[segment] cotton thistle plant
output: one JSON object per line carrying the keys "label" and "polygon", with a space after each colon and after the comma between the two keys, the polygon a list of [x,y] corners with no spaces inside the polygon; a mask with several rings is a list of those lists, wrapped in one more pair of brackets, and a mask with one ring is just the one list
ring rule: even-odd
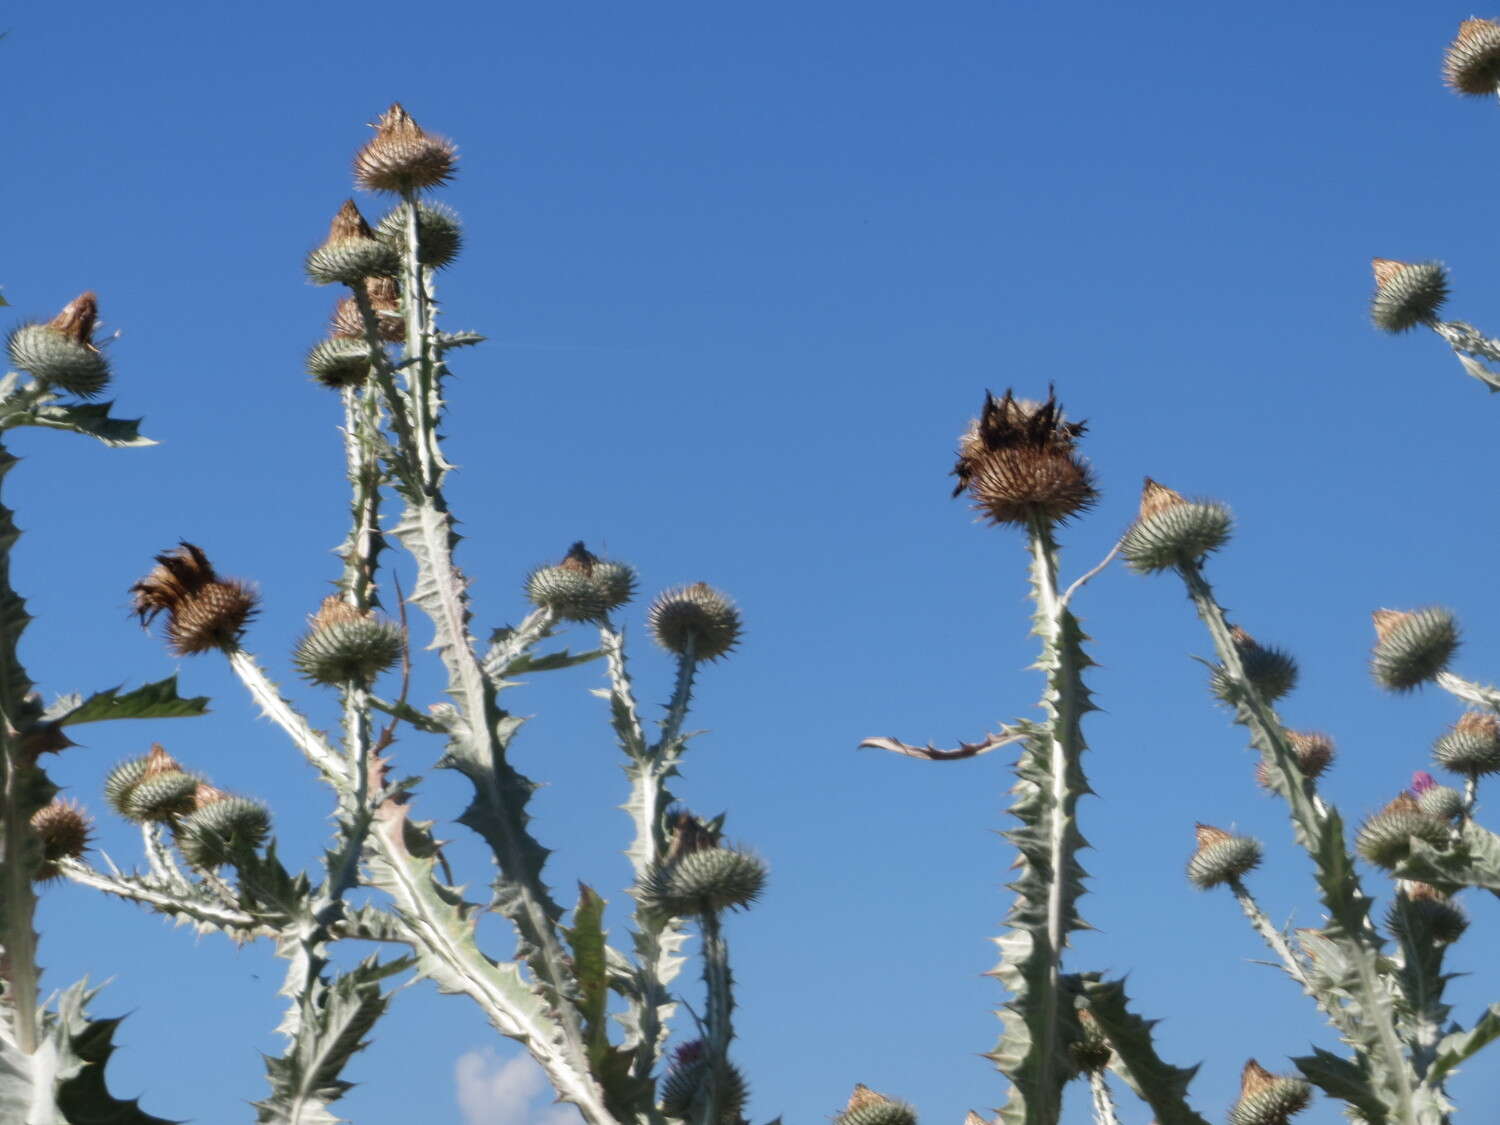
{"label": "cotton thistle plant", "polygon": [[[339,206],[325,238],[304,260],[311,282],[342,287],[325,336],[306,356],[307,372],[337,396],[352,504],[334,587],[291,650],[290,665],[311,688],[337,693],[343,716],[339,738],[316,729],[250,650],[260,596],[251,582],[221,575],[203,548],[186,542],[162,553],[130,593],[142,623],[159,626],[172,654],[222,658],[333,793],[335,836],[318,871],[292,872],[279,859],[269,808],[250,796],[227,793],[159,747],[115,766],[103,781],[108,806],[141,829],[147,867],[134,873],[95,869],[68,847],[42,853],[65,877],[235,941],[269,938],[286,962],[285,1051],[266,1062],[270,1093],[255,1106],[261,1123],[336,1121],[331,1108],[350,1084],[342,1074],[391,1004],[390,980],[412,971],[478,1004],[497,1031],[524,1043],[561,1096],[592,1125],[742,1125],[750,1084],[731,1057],[735,1000],[728,945],[729,915],[754,905],[767,883],[766,865],[750,851],[722,842],[723,816],[704,820],[678,807],[668,787],[689,745],[685,725],[699,668],[730,655],[743,633],[742,613],[729,597],[703,582],[668,590],[649,604],[648,632],[676,662],[675,683],[658,731],[649,734],[635,696],[617,615],[635,601],[638,579],[630,565],[594,556],[581,541],[525,578],[528,614],[481,645],[471,633],[468,584],[453,558],[458,539],[444,490],[450,470],[441,439],[450,353],[483,337],[440,329],[436,277],[464,245],[455,212],[425,196],[457,174],[454,143],[425,131],[399,103],[382,115],[354,161],[356,186],[395,197],[395,207],[372,225],[352,199]],[[602,659],[611,723],[625,756],[632,872],[629,952],[607,946],[603,897],[586,885],[569,917],[543,880],[547,848],[534,836],[526,804],[537,784],[514,770],[508,751],[523,723],[500,705],[521,674],[566,668]],[[415,819],[419,777],[397,779],[387,752],[396,742],[424,743],[432,735],[443,744],[435,767],[459,771],[471,786],[470,802],[456,819],[490,846],[498,872],[488,901],[472,902],[449,879],[432,823]],[[406,549],[419,575],[408,602],[428,618],[446,681],[445,699],[422,710],[407,701],[410,652],[404,606],[395,621],[382,559],[393,545]],[[666,1050],[689,929],[700,936],[704,1000],[695,1010],[697,1036],[668,1060]],[[503,915],[514,932],[511,950],[481,949],[475,922],[485,910]],[[545,642],[570,625],[597,633],[598,649],[540,651]],[[331,946],[350,940],[397,952],[337,968]],[[380,892],[362,906],[348,900],[360,887]],[[61,385],[38,374],[39,389]]]}

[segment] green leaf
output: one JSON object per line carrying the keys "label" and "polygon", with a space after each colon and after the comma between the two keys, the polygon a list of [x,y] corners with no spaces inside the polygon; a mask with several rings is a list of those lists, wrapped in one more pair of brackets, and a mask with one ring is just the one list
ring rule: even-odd
{"label": "green leaf", "polygon": [[1435,1085],[1483,1048],[1500,1037],[1500,1004],[1493,1004],[1484,1013],[1471,1029],[1453,1032],[1440,1041],[1436,1049],[1434,1062],[1427,1076],[1428,1083]]}
{"label": "green leaf", "polygon": [[177,679],[176,675],[148,684],[122,695],[121,688],[108,689],[84,699],[76,695],[64,697],[55,702],[44,717],[65,726],[120,719],[166,718],[199,716],[207,712],[208,696],[181,698],[177,692]]}
{"label": "green leaf", "polygon": [[1180,1068],[1164,1062],[1156,1052],[1151,1033],[1156,1021],[1146,1021],[1130,1011],[1123,981],[1106,981],[1084,978],[1080,983],[1091,1012],[1114,1052],[1113,1067],[1127,1083],[1152,1109],[1159,1125],[1207,1125],[1206,1121],[1186,1102],[1187,1089],[1198,1067]]}
{"label": "green leaf", "polygon": [[1438,848],[1417,839],[1412,839],[1409,857],[1394,872],[1398,877],[1429,883],[1449,890],[1465,886],[1479,887],[1500,896],[1500,836],[1470,821],[1466,821],[1460,832],[1458,840],[1449,847]]}
{"label": "green leaf", "polygon": [[1313,1055],[1296,1057],[1291,1060],[1307,1079],[1331,1097],[1336,1098],[1359,1110],[1367,1122],[1376,1123],[1387,1121],[1387,1106],[1372,1085],[1370,1076],[1364,1066],[1331,1053],[1321,1048],[1313,1047]]}
{"label": "green leaf", "polygon": [[603,655],[602,649],[574,654],[565,649],[542,655],[523,654],[498,671],[499,676],[506,676],[568,668],[591,662]]}
{"label": "green leaf", "polygon": [[155,445],[155,441],[141,436],[139,432],[140,419],[119,419],[109,415],[113,402],[104,403],[44,404],[5,419],[5,427],[29,425],[70,431],[93,437],[111,447],[139,447]]}
{"label": "green leaf", "polygon": [[607,1044],[606,1010],[608,995],[604,932],[602,926],[605,902],[594,890],[580,882],[578,903],[573,910],[572,927],[563,927],[562,931],[569,944],[579,988],[576,1005],[584,1021],[585,1035],[591,1047]]}

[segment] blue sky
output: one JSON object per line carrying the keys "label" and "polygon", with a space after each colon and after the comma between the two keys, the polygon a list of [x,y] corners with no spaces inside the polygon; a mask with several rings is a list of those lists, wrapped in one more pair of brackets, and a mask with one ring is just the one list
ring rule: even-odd
{"label": "blue sky", "polygon": [[[1342,753],[1324,788],[1352,822],[1394,797],[1459,708],[1433,692],[1396,700],[1367,675],[1371,608],[1446,604],[1468,629],[1459,672],[1500,678],[1491,488],[1497,407],[1432,337],[1382,338],[1366,322],[1370,256],[1446,260],[1454,274],[1453,315],[1484,325],[1500,294],[1491,233],[1496,105],[1458,100],[1441,87],[1438,59],[1466,9],[1401,3],[1124,6],[1110,3],[756,4],[126,5],[15,3],[4,16],[5,314],[46,317],[86,287],[99,291],[124,414],[144,414],[157,448],[112,452],[55,434],[22,434],[6,495],[24,530],[14,576],[38,617],[24,654],[49,693],[182,675],[185,689],[214,697],[207,719],[92,729],[53,775],[96,811],[106,769],[157,740],[220,784],[270,801],[285,855],[312,864],[327,833],[325,793],[214,659],[175,660],[127,619],[125,592],[157,552],[186,537],[265,594],[249,644],[290,684],[289,649],[332,578],[346,514],[335,400],[301,370],[333,301],[304,282],[300,264],[350,190],[349,159],[390,100],[461,144],[461,175],[443,198],[464,215],[469,247],[441,282],[447,322],[490,337],[456,364],[448,442],[480,628],[519,618],[523,575],[578,540],[639,567],[647,591],[702,578],[734,594],[748,619],[743,650],[704,674],[681,796],[770,862],[771,893],[730,927],[753,1119],[824,1120],[859,1081],[913,1101],[931,1123],[1000,1104],[1005,1083],[982,1058],[998,1034],[992,944],[1007,905],[1003,755],[938,766],[853,749],[868,734],[950,742],[1028,713],[1036,696],[1020,538],[979,526],[948,492],[954,440],[989,388],[1039,396],[1054,381],[1104,485],[1100,506],[1065,535],[1069,572],[1092,567],[1131,519],[1143,475],[1232,505],[1240,530],[1210,572],[1237,621],[1301,659],[1303,685],[1282,709],[1292,724],[1333,733]],[[1192,656],[1210,649],[1179,587],[1115,567],[1080,600],[1096,659],[1088,768],[1098,796],[1081,807],[1094,890],[1072,967],[1123,973],[1173,1061],[1205,1064],[1193,1089],[1206,1116],[1223,1116],[1247,1056],[1274,1068],[1330,1037],[1292,985],[1272,971],[1229,896],[1196,894],[1181,877],[1197,819],[1260,835],[1269,858],[1253,884],[1275,918],[1317,922],[1309,869]],[[238,1121],[262,1090],[259,1052],[278,1052],[280,962],[65,886],[45,895],[42,956],[51,983],[110,978],[96,1011],[126,1013],[112,1085],[165,1117]],[[549,784],[534,806],[560,898],[583,878],[618,905],[629,880],[619,758],[590,666],[537,679],[511,705],[536,717],[518,743],[517,766]],[[511,1108],[527,1080],[467,1001],[411,987],[347,1076],[362,1083],[341,1106],[360,1125],[476,1121],[472,1091],[503,1072]],[[1491,947],[1500,909],[1473,900],[1474,929],[1452,954],[1460,1019],[1500,996]],[[670,668],[647,644],[640,606],[627,612],[644,701],[666,699]],[[463,807],[458,779],[434,775],[421,788],[418,813],[443,822]],[[1473,1112],[1500,1093],[1484,1057],[1453,1088]],[[100,843],[122,864],[139,858],[131,831],[101,814]],[[397,748],[404,769],[424,769],[440,751],[412,735]],[[483,856],[455,844],[467,883],[487,881]],[[1320,1103],[1302,1120],[1330,1125],[1338,1111]],[[329,699],[295,688],[324,723]]]}

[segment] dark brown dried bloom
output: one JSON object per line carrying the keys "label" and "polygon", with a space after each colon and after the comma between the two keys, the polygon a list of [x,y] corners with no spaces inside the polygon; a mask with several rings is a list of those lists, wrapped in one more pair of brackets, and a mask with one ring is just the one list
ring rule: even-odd
{"label": "dark brown dried bloom", "polygon": [[156,568],[131,588],[135,611],[146,625],[162,612],[167,614],[166,638],[174,652],[184,656],[217,648],[228,650],[234,648],[256,606],[257,596],[247,584],[235,579],[220,580],[201,548],[185,542],[173,551],[156,556]]}
{"label": "dark brown dried bloom", "polygon": [[670,863],[685,855],[719,846],[721,835],[708,824],[687,810],[681,809],[669,813],[667,817],[669,840],[666,862]]}
{"label": "dark brown dried bloom", "polygon": [[1500,85],[1500,24],[1484,19],[1469,19],[1461,23],[1455,39],[1446,50],[1443,61],[1444,82],[1458,93],[1477,96],[1494,95]]}
{"label": "dark brown dried bloom", "polygon": [[348,199],[341,207],[331,222],[324,246],[354,239],[373,240],[375,236],[373,231],[363,216],[354,200]]}
{"label": "dark brown dried bloom", "polygon": [[55,800],[32,815],[30,823],[41,844],[42,860],[34,876],[38,880],[51,880],[61,875],[56,863],[63,858],[79,858],[89,845],[91,821],[80,805],[70,800]]}
{"label": "dark brown dried bloom", "polygon": [[426,133],[399,103],[395,103],[374,125],[377,135],[358,152],[354,164],[356,180],[366,190],[400,193],[443,184],[452,177],[457,148],[451,140]]}
{"label": "dark brown dried bloom", "polygon": [[993,523],[1029,526],[1034,520],[1054,524],[1090,507],[1097,498],[1090,469],[1074,450],[1075,441],[1085,430],[1085,423],[1066,422],[1052,392],[1044,404],[1017,401],[1009,389],[1001,399],[987,392],[981,414],[960,440],[958,461],[953,471],[959,482],[953,495],[968,490],[976,508]]}
{"label": "dark brown dried bloom", "polygon": [[50,321],[48,326],[60,332],[76,343],[93,346],[92,337],[98,314],[96,294],[91,291],[86,291],[69,303]]}
{"label": "dark brown dried bloom", "polygon": [[[1315,779],[1321,776],[1332,762],[1334,755],[1334,744],[1329,736],[1321,733],[1287,731],[1287,738],[1304,776]],[[1256,772],[1257,781],[1264,787],[1270,787],[1270,773],[1263,758],[1257,763]]]}
{"label": "dark brown dried bloom", "polygon": [[352,605],[339,595],[330,595],[323,600],[317,613],[309,616],[309,625],[314,632],[334,626],[362,622],[373,618],[371,611],[363,611]]}
{"label": "dark brown dried bloom", "polygon": [[1145,480],[1139,506],[1138,521],[1143,521],[1169,508],[1188,503],[1187,499],[1180,493],[1148,477]]}
{"label": "dark brown dried bloom", "polygon": [[[400,312],[399,290],[394,280],[387,277],[367,277],[363,282],[370,305],[375,314],[380,338],[388,342],[402,342],[405,338],[405,323],[399,316],[381,315]],[[332,335],[337,338],[363,340],[365,336],[365,325],[356,299],[351,296],[341,299],[337,304],[332,319]]]}

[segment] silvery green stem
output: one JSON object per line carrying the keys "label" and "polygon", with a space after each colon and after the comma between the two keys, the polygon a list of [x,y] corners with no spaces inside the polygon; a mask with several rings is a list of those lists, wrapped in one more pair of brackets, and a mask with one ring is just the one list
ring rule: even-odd
{"label": "silvery green stem", "polygon": [[1352,1031],[1348,1017],[1338,999],[1326,991],[1310,978],[1299,955],[1291,948],[1281,930],[1272,924],[1250,892],[1239,878],[1230,878],[1228,884],[1245,915],[1253,927],[1279,959],[1285,972],[1296,981],[1336,1028],[1345,1033]]}
{"label": "silvery green stem", "polygon": [[322,735],[313,729],[308,722],[279,692],[252,655],[241,647],[237,646],[227,652],[230,666],[260,706],[263,713],[284,731],[328,782],[337,790],[348,780],[344,764]]}
{"label": "silvery green stem", "polygon": [[381,545],[380,500],[383,477],[378,456],[371,444],[380,429],[378,396],[369,390],[350,386],[342,390],[345,419],[344,434],[347,470],[352,492],[352,525],[343,553],[344,568],[340,584],[351,604],[357,609],[366,610],[377,604],[376,566]]}
{"label": "silvery green stem", "polygon": [[709,910],[700,915],[703,973],[706,992],[704,1027],[707,1068],[697,1125],[718,1125],[722,1117],[721,1103],[728,1062],[728,1047],[733,1038],[733,979],[729,964],[728,946],[722,931],[720,912]]}
{"label": "silvery green stem", "polygon": [[382,451],[390,458],[392,470],[413,486],[417,486],[420,479],[420,468],[411,462],[409,451],[415,448],[413,406],[409,398],[397,385],[394,369],[379,330],[378,318],[363,284],[349,287],[360,313],[371,358],[373,380],[386,402],[398,442],[395,447],[385,444]]}
{"label": "silvery green stem", "polygon": [[1005,1030],[990,1057],[1010,1080],[1013,1086],[999,1119],[1004,1125],[1055,1125],[1060,1116],[1062,1091],[1068,1077],[1065,1061],[1069,1034],[1063,1008],[1061,961],[1068,934],[1081,925],[1075,908],[1085,874],[1075,855],[1084,842],[1074,820],[1077,799],[1089,790],[1080,763],[1085,744],[1080,719],[1093,707],[1080,674],[1089,661],[1082,648],[1083,632],[1059,596],[1057,547],[1051,525],[1037,518],[1028,529],[1034,633],[1042,641],[1038,665],[1046,674],[1041,722],[1021,724],[1023,749],[1016,766],[1015,800],[1010,810],[1022,823],[1006,835],[1020,850],[1019,875],[1011,885],[1018,895],[1006,919],[1008,930],[998,941],[1003,955],[994,973],[1012,994],[1002,1014]]}
{"label": "silvery green stem", "polygon": [[1092,1098],[1092,1105],[1095,1125],[1120,1125],[1113,1097],[1105,1073],[1101,1071],[1091,1071],[1088,1075]]}
{"label": "silvery green stem", "polygon": [[483,657],[482,666],[486,676],[493,680],[502,680],[512,664],[540,641],[550,635],[557,622],[556,612],[551,607],[540,607],[530,612],[521,624],[493,642]]}
{"label": "silvery green stem", "polygon": [[1396,983],[1385,978],[1391,967],[1381,954],[1382,943],[1368,916],[1371,902],[1363,890],[1345,842],[1342,822],[1335,808],[1315,800],[1312,782],[1303,775],[1282,723],[1246,675],[1226,618],[1198,564],[1189,562],[1178,567],[1201,619],[1207,628],[1225,673],[1236,687],[1236,721],[1246,727],[1266,763],[1272,788],[1287,801],[1296,839],[1315,862],[1318,883],[1331,921],[1323,935],[1338,945],[1353,974],[1351,993],[1359,1007],[1351,1016],[1351,1027],[1360,1033],[1353,1046],[1367,1060],[1374,1092],[1386,1107],[1391,1122],[1401,1125],[1429,1125],[1438,1119],[1419,1107],[1414,1099],[1415,1079],[1398,1035],[1392,993]]}
{"label": "silvery green stem", "polygon": [[403,292],[405,300],[407,350],[407,389],[412,405],[417,457],[424,488],[433,489],[438,483],[436,419],[432,411],[435,376],[427,289],[419,254],[419,204],[417,191],[412,189],[404,192],[406,246],[403,258]]}
{"label": "silvery green stem", "polygon": [[59,869],[70,881],[151,907],[163,915],[185,919],[195,924],[200,931],[211,928],[223,931],[238,940],[274,936],[278,929],[275,925],[249,912],[184,894],[175,889],[158,888],[142,876],[123,876],[106,874],[79,860],[65,859],[58,863]]}

